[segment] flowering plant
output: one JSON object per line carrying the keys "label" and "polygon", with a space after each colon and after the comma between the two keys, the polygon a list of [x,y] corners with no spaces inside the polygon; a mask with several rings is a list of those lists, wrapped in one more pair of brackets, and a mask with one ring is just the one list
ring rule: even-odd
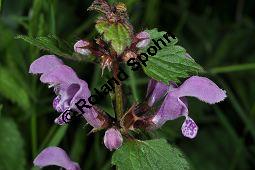
{"label": "flowering plant", "polygon": [[[98,31],[99,37],[91,41],[85,40],[79,40],[74,45],[73,54],[69,50],[60,48],[59,44],[49,46],[48,42],[56,41],[57,37],[49,37],[46,39],[39,38],[35,39],[25,36],[18,36],[21,38],[41,48],[45,49],[54,53],[55,55],[45,55],[35,60],[30,66],[29,73],[35,74],[39,74],[41,82],[49,85],[54,91],[56,95],[53,101],[53,108],[61,114],[55,119],[55,123],[61,125],[67,124],[71,119],[72,115],[65,115],[67,110],[71,110],[80,114],[85,119],[87,123],[93,127],[92,132],[95,133],[101,130],[105,130],[103,143],[110,151],[117,150],[113,155],[112,164],[116,165],[119,169],[185,169],[189,168],[188,162],[183,157],[181,152],[177,149],[167,144],[166,140],[161,139],[142,141],[133,133],[143,133],[143,131],[152,131],[161,128],[167,121],[176,119],[180,117],[186,117],[181,127],[181,131],[184,136],[191,139],[195,138],[199,128],[189,114],[187,97],[194,97],[208,104],[214,104],[224,100],[226,97],[226,92],[218,87],[214,82],[204,77],[196,76],[203,70],[186,51],[183,47],[177,45],[177,38],[170,37],[166,32],[160,32],[158,29],[146,30],[136,33],[134,28],[130,23],[125,4],[119,3],[111,5],[104,0],[95,0],[88,9],[97,11],[103,14],[96,20],[96,30]],[[143,70],[146,75],[150,77],[147,90],[146,96],[143,101],[133,101],[130,105],[126,100],[124,93],[123,82],[113,83],[109,86],[104,86],[101,90],[106,94],[110,94],[114,109],[114,114],[109,114],[97,105],[85,80],[80,79],[72,68],[66,65],[56,55],[75,60],[92,62],[101,66],[102,74],[97,76],[104,76],[106,67],[116,80],[120,72],[120,68],[129,69],[128,66],[132,66],[132,70]],[[56,165],[64,168],[68,170],[76,170],[80,169],[78,163],[71,161],[65,151],[58,147],[50,147],[43,150],[34,160],[34,166],[43,167],[50,165]],[[153,42],[157,45],[152,48],[148,48]],[[160,38],[164,37],[168,40],[168,44]],[[146,55],[142,55],[147,50],[150,56]],[[127,155],[132,155],[132,157],[127,159]],[[150,49],[154,49],[153,53]]]}

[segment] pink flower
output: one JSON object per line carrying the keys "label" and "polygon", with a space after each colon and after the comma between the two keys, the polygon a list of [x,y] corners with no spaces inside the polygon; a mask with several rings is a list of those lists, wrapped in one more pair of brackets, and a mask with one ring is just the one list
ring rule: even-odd
{"label": "pink flower", "polygon": [[148,105],[152,107],[152,104],[156,102],[164,95],[166,96],[161,106],[152,118],[149,118],[153,124],[150,128],[158,128],[162,126],[166,121],[176,119],[182,116],[187,117],[182,126],[182,131],[183,135],[189,138],[193,138],[197,135],[198,128],[194,121],[188,116],[189,111],[188,110],[188,103],[186,98],[187,96],[194,97],[202,101],[210,104],[214,104],[224,100],[226,97],[226,91],[222,90],[214,83],[210,80],[203,77],[194,76],[188,79],[178,88],[175,84],[171,84],[168,88],[163,84],[154,80],[149,82],[148,91],[150,92]]}
{"label": "pink flower", "polygon": [[66,169],[67,170],[81,170],[81,169],[78,163],[71,161],[69,157],[64,150],[58,147],[49,147],[45,149],[34,159],[34,161],[33,162],[35,166],[37,166],[41,168],[52,165],[59,166]]}
{"label": "pink flower", "polygon": [[[91,93],[88,87],[88,84],[83,80],[79,79],[73,69],[63,63],[64,62],[53,55],[46,55],[39,58],[32,63],[28,72],[34,74],[41,74],[40,81],[50,85],[48,86],[53,88],[56,95],[57,95],[53,101],[53,105],[54,109],[58,112],[63,112],[59,117],[55,119],[55,123],[62,125],[70,121],[71,120],[70,115],[64,115],[66,110],[75,110],[79,112],[75,105],[81,98],[86,100],[90,97]],[[99,113],[92,107],[90,108],[84,108],[84,112],[83,116],[87,121],[91,125],[96,128],[99,128],[105,123],[97,118]]]}

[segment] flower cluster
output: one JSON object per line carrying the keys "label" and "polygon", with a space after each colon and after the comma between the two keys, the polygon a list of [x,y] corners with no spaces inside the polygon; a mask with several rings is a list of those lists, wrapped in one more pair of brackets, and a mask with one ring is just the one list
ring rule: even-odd
{"label": "flower cluster", "polygon": [[[137,129],[154,130],[163,126],[167,121],[176,119],[184,115],[185,120],[181,128],[182,134],[186,137],[193,138],[197,135],[198,127],[189,115],[188,104],[187,97],[194,97],[209,104],[214,104],[226,99],[226,92],[222,90],[214,83],[205,77],[193,76],[187,79],[183,84],[179,86],[173,82],[165,84],[152,78],[149,82],[146,97],[144,101],[140,103],[134,103],[132,107],[125,112],[122,106],[121,84],[115,86],[115,91],[116,99],[114,104],[119,112],[114,118],[106,113],[98,106],[89,104],[88,107],[83,107],[82,111],[76,107],[76,103],[82,99],[88,100],[91,95],[87,82],[79,78],[73,69],[66,65],[57,57],[53,55],[46,55],[39,58],[32,63],[30,67],[29,73],[35,74],[39,74],[41,82],[47,84],[52,88],[56,95],[53,101],[53,108],[61,114],[55,120],[56,124],[63,125],[71,119],[64,120],[63,113],[68,110],[73,110],[80,113],[83,117],[93,128],[93,132],[104,129],[106,129],[104,137],[104,145],[111,151],[120,148],[123,141],[123,136],[130,136],[129,132]],[[112,6],[103,0],[95,0],[89,9],[102,12],[104,16],[99,18],[97,22],[98,32],[106,34],[103,38],[98,38],[93,42],[89,42],[84,40],[80,40],[74,44],[74,51],[85,57],[91,55],[99,58],[102,70],[106,68],[113,72],[113,76],[116,77],[120,62],[126,62],[131,58],[136,58],[139,54],[139,49],[147,47],[151,41],[150,34],[145,31],[135,34],[131,24],[129,23],[125,5],[121,3]],[[50,165],[56,165],[64,168],[68,170],[79,170],[80,168],[78,164],[70,160],[65,151],[57,147],[49,147],[42,151],[34,160],[34,164],[39,167],[44,167]],[[115,29],[115,27],[123,31],[122,36],[127,36],[129,40],[118,40],[117,43],[111,38],[110,29]],[[100,31],[102,26],[109,25],[108,32]],[[186,57],[191,57],[187,53]]]}

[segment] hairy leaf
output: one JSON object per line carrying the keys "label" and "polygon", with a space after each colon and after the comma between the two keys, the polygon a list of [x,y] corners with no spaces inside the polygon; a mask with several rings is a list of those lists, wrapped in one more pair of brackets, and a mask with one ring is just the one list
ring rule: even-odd
{"label": "hairy leaf", "polygon": [[115,23],[111,24],[104,21],[103,21],[96,23],[96,28],[101,35],[102,33],[104,38],[107,42],[111,42],[111,44],[113,48],[117,53],[117,54],[121,54],[125,49],[126,47],[130,46],[131,42],[131,39],[129,30],[127,26],[123,24],[119,23]]}
{"label": "hairy leaf", "polygon": [[[170,38],[171,42],[166,45],[165,47],[163,44],[159,43],[163,49],[159,50],[158,48],[156,55],[152,56],[149,56],[149,61],[146,62],[147,66],[143,68],[145,73],[149,76],[159,81],[161,81],[167,84],[170,82],[168,81],[179,82],[180,77],[181,78],[185,78],[193,74],[197,74],[198,72],[203,70],[201,66],[194,61],[193,59],[186,56],[186,50],[182,47],[175,44],[179,41],[176,39]],[[152,30],[146,30],[150,35],[152,40],[153,39],[157,40],[160,38],[166,42],[167,43],[167,40],[162,36],[167,33],[165,32],[158,32],[156,28]],[[150,45],[150,46],[154,46],[156,47],[154,43],[152,41]]]}
{"label": "hairy leaf", "polygon": [[106,31],[107,31],[109,27],[109,23],[104,21],[100,21],[102,22],[98,22],[95,26],[97,30],[100,34],[102,34]]}
{"label": "hairy leaf", "polygon": [[7,119],[0,118],[0,159],[0,169],[3,170],[24,170],[25,168],[25,155],[23,145],[23,140],[20,134],[14,121]]}
{"label": "hairy leaf", "polygon": [[0,70],[0,94],[11,101],[16,103],[25,111],[27,111],[30,107],[30,103],[28,95],[25,89],[20,86],[19,83],[10,72],[7,68],[3,67],[1,67]]}
{"label": "hairy leaf", "polygon": [[72,45],[63,40],[61,40],[55,36],[49,35],[51,36],[43,37],[37,37],[35,38],[27,36],[20,35],[15,38],[20,39],[21,39],[31,44],[32,45],[37,47],[43,50],[45,50],[61,57],[62,57],[73,60],[84,61],[93,62],[97,59],[95,57],[91,56],[83,56],[77,53],[73,52],[73,50]]}
{"label": "hairy leaf", "polygon": [[169,145],[166,140],[162,139],[155,139],[157,140],[139,141],[129,141],[125,144],[113,154],[112,160],[112,164],[116,165],[119,170],[131,170],[144,169],[149,170],[162,169],[181,170],[186,169],[184,170],[190,169],[188,163],[185,159],[181,151],[176,148]]}

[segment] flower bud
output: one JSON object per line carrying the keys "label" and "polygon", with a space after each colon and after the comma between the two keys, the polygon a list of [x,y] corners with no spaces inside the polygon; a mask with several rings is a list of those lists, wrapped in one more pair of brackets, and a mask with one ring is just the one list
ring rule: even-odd
{"label": "flower bud", "polygon": [[138,40],[138,42],[136,46],[138,48],[144,48],[149,45],[150,41],[150,37],[149,33],[145,32],[145,31],[141,32],[140,33],[136,35],[136,37]]}
{"label": "flower bud", "polygon": [[89,44],[89,42],[83,40],[79,40],[79,41],[75,43],[74,47],[74,51],[78,53],[83,55],[87,55],[91,54],[91,52],[88,48]]}
{"label": "flower bud", "polygon": [[33,164],[38,167],[41,168],[47,167],[48,166],[52,166],[52,165],[61,167],[61,169],[63,168],[66,170],[81,170],[79,164],[71,160],[70,158],[64,150],[58,147],[50,147],[46,148],[34,159]]}
{"label": "flower bud", "polygon": [[123,140],[121,133],[116,129],[115,128],[111,128],[109,129],[105,132],[104,139],[104,143],[107,148],[111,151],[114,149],[118,149],[122,144]]}

